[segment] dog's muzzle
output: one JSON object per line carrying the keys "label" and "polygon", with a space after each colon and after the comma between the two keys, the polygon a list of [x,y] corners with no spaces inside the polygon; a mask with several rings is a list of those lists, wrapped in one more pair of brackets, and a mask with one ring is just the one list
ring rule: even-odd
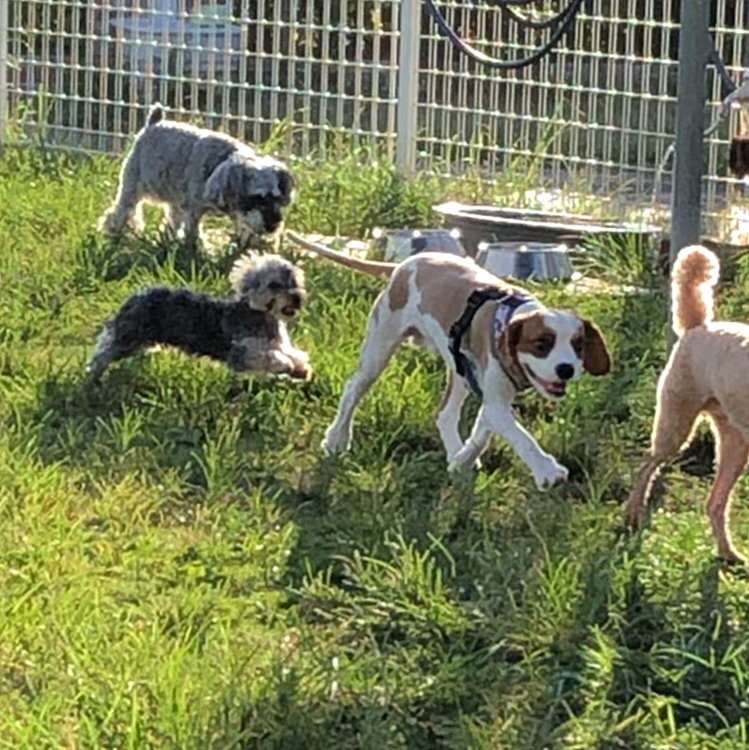
{"label": "dog's muzzle", "polygon": [[263,201],[261,202],[256,202],[251,206],[239,211],[237,215],[239,222],[253,232],[258,233],[272,233],[276,231],[283,222],[283,215],[280,207],[276,202],[270,203]]}
{"label": "dog's muzzle", "polygon": [[281,314],[289,318],[295,317],[299,312],[305,300],[305,296],[300,292],[289,292],[288,297],[287,304],[281,308]]}
{"label": "dog's muzzle", "polygon": [[264,230],[269,233],[274,232],[281,224],[283,220],[283,216],[279,207],[274,206],[263,209],[260,209]]}

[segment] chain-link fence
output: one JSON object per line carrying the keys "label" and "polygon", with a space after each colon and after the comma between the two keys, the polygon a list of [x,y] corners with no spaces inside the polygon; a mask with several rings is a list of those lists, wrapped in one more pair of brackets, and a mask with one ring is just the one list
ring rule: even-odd
{"label": "chain-link fence", "polygon": [[[467,58],[442,36],[420,0],[5,0],[7,18],[0,34],[8,55],[0,60],[0,77],[8,134],[41,139],[56,146],[119,153],[143,122],[148,105],[157,100],[169,107],[172,116],[220,128],[251,141],[262,141],[275,131],[295,153],[324,155],[328,145],[343,136],[379,147],[390,157],[413,162],[405,166],[456,173],[469,167],[499,181],[512,167],[534,165],[540,183],[553,187],[573,186],[600,195],[625,192],[634,202],[652,199],[657,168],[674,136],[679,0],[588,0],[558,48],[532,65],[518,70],[491,70]],[[443,0],[438,4],[449,24],[478,51],[508,59],[534,51],[544,38],[538,29],[522,27],[502,9],[478,0]],[[743,63],[747,3],[737,0],[715,0],[710,24],[716,46],[736,81]],[[728,140],[737,127],[736,115],[708,141],[704,196],[708,212],[719,212],[736,182],[727,175]],[[540,1],[517,12],[540,19],[565,5],[557,0]],[[719,76],[709,71],[712,104],[705,116],[706,126],[724,94]],[[668,202],[670,163],[658,197]],[[414,116],[404,117],[406,96]]]}

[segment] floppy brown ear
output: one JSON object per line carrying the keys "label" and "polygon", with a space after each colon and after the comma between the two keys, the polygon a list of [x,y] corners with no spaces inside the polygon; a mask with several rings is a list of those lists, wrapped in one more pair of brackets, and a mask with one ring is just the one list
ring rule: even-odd
{"label": "floppy brown ear", "polygon": [[584,369],[590,374],[596,376],[604,375],[609,373],[611,369],[611,359],[604,339],[598,327],[588,319],[582,319],[584,328],[583,365]]}
{"label": "floppy brown ear", "polygon": [[522,327],[524,320],[523,315],[511,320],[499,337],[498,345],[498,349],[503,358],[513,362],[517,362],[517,356],[516,354],[522,331]]}

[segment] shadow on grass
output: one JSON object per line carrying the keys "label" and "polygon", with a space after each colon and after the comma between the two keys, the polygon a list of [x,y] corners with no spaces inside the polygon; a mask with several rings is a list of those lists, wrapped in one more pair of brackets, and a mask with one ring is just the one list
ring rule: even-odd
{"label": "shadow on grass", "polygon": [[107,282],[119,280],[126,277],[136,267],[155,273],[169,263],[177,273],[188,278],[196,268],[213,276],[226,276],[238,252],[234,245],[218,248],[213,252],[177,239],[171,239],[159,233],[138,236],[131,235],[110,239],[92,231],[76,250],[75,275],[81,288],[92,280]]}
{"label": "shadow on grass", "polygon": [[[309,631],[326,628],[326,647],[311,639],[309,662],[278,668],[263,699],[247,707],[226,733],[238,747],[469,747],[472,739],[464,717],[488,726],[516,710],[524,734],[511,747],[551,747],[573,719],[583,718],[591,703],[590,652],[595,629],[606,631],[618,655],[604,695],[611,720],[626,718],[648,689],[675,701],[677,723],[699,722],[712,730],[739,721],[738,691],[714,657],[726,660],[735,638],[717,592],[717,571],[705,570],[700,584],[702,603],[675,623],[673,609],[683,592],[656,601],[640,570],[633,569],[621,595],[621,574],[638,543],[616,543],[606,519],[593,537],[585,536],[580,506],[568,499],[586,494],[581,479],[544,497],[532,490],[526,468],[510,471],[508,448],[494,448],[487,458],[492,478],[449,478],[434,424],[379,413],[375,436],[360,427],[358,443],[370,449],[328,459],[307,444],[294,452],[297,439],[290,416],[315,414],[322,390],[316,382],[295,390],[292,405],[283,405],[284,386],[275,381],[251,380],[246,392],[227,378],[193,377],[193,364],[170,371],[169,383],[159,377],[159,367],[134,362],[112,369],[100,390],[76,378],[50,378],[39,385],[34,403],[17,418],[38,436],[37,451],[44,462],[71,462],[109,479],[117,471],[179,472],[186,484],[209,490],[212,480],[206,469],[209,448],[216,449],[225,481],[239,489],[251,481],[264,485],[296,527],[296,543],[287,562],[288,606]],[[564,460],[579,458],[591,474],[608,456],[603,438],[591,450],[582,450],[602,419],[631,419],[627,397],[640,383],[625,373],[597,391],[596,401],[571,408],[575,439]],[[371,659],[371,668],[356,687],[330,679],[325,689],[309,689],[328,675],[333,657],[352,661]],[[551,418],[543,405],[530,401],[521,405],[523,423],[533,432]],[[570,563],[581,570],[571,589],[554,592],[554,574]],[[649,314],[635,297],[621,309],[622,335],[628,316]],[[236,440],[225,454],[218,439],[236,423]],[[556,594],[569,594],[574,603],[547,614]],[[408,682],[408,689],[383,686],[391,673]],[[728,697],[720,720],[714,712],[721,691]],[[387,573],[375,583],[367,565]],[[648,331],[637,333],[641,347]]]}
{"label": "shadow on grass", "polygon": [[[707,562],[700,571],[685,570],[681,583],[682,590],[674,591],[669,602],[655,602],[637,570],[633,573],[626,590],[624,615],[627,626],[621,630],[616,642],[618,657],[613,679],[608,692],[608,700],[623,716],[645,701],[648,695],[657,694],[672,703],[674,719],[679,727],[695,723],[711,734],[749,719],[744,695],[732,673],[739,635],[731,625],[732,616],[720,592],[720,580],[726,568],[718,560]],[[674,619],[673,602],[688,600],[688,589],[694,587],[697,579],[695,604],[678,619]]]}
{"label": "shadow on grass", "polygon": [[[226,372],[201,371],[201,364],[175,353],[170,363],[158,362],[170,354],[146,354],[112,366],[98,385],[83,376],[58,375],[39,382],[33,402],[10,413],[7,426],[26,438],[33,433],[38,459],[47,464],[59,463],[80,468],[96,479],[114,481],[134,471],[157,482],[165,472],[175,472],[190,490],[207,490],[212,480],[246,490],[275,477],[272,465],[264,472],[254,459],[279,452],[287,443],[280,414],[268,406],[281,395],[313,388],[313,384],[301,384],[264,377],[244,378]],[[212,476],[206,467],[210,455]],[[172,377],[161,377],[166,369]]]}

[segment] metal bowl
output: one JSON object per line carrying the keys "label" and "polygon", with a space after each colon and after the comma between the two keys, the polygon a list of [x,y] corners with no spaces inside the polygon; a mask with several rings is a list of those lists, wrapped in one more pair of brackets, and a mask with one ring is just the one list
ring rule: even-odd
{"label": "metal bowl", "polygon": [[491,243],[481,242],[478,246],[476,262],[500,278],[510,276],[520,279],[549,280],[568,280],[574,275],[568,248],[565,244],[505,242]]}
{"label": "metal bowl", "polygon": [[434,206],[435,213],[442,214],[446,228],[456,228],[460,230],[464,247],[469,255],[476,256],[480,242],[566,243],[569,247],[582,244],[591,237],[604,237],[620,243],[628,242],[632,239],[638,242],[651,242],[654,237],[660,234],[660,228],[650,225],[612,220],[603,220],[588,216],[534,210],[475,205],[466,205],[454,202]]}
{"label": "metal bowl", "polygon": [[410,256],[424,251],[437,252],[444,252],[465,257],[466,253],[461,241],[461,232],[457,229],[436,228],[432,229],[403,229],[389,230],[375,229],[373,235],[376,245],[385,260],[395,262],[399,262]]}

